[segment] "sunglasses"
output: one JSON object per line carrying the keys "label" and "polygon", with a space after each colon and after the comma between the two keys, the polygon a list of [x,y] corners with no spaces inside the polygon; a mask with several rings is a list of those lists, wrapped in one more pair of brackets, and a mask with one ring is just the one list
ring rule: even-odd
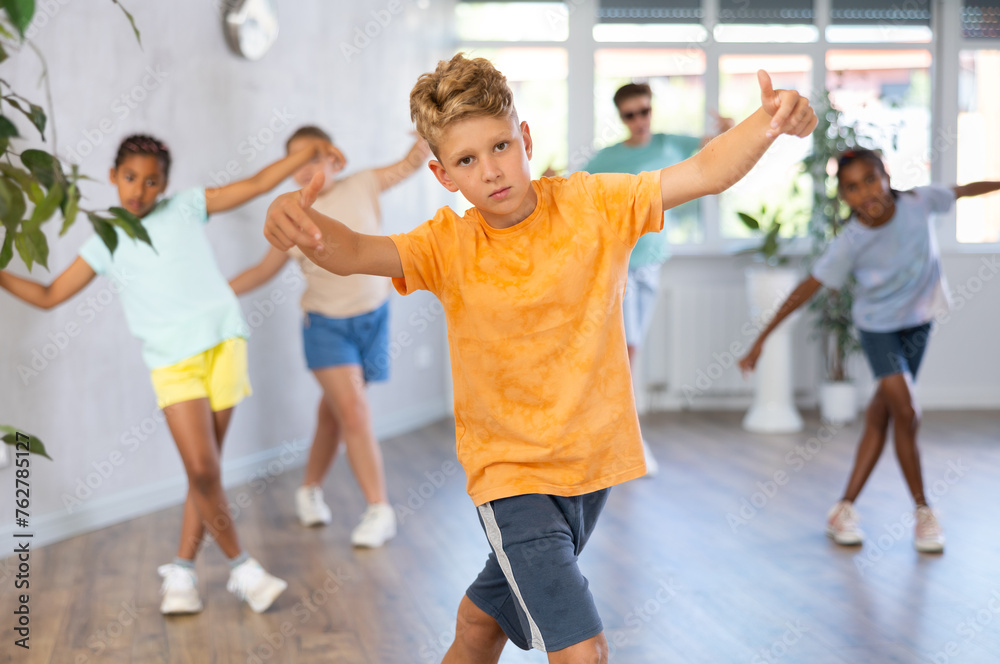
{"label": "sunglasses", "polygon": [[634,111],[625,112],[620,114],[621,119],[627,122],[632,120],[637,117],[647,118],[651,113],[651,107],[646,107],[641,109]]}

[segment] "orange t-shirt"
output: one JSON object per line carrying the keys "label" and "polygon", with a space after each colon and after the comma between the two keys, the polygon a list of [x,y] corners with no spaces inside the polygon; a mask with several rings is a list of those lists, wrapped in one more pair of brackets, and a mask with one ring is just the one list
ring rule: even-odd
{"label": "orange t-shirt", "polygon": [[569,178],[545,178],[532,182],[539,202],[531,215],[510,229],[492,229],[474,207],[461,217],[449,208],[441,208],[434,218],[408,233],[390,236],[400,253],[404,276],[392,282],[401,295],[423,288],[436,294],[446,313],[453,378],[458,459],[467,472],[469,494],[476,505],[505,497],[534,493],[568,496],[585,494],[642,476],[645,469],[624,337],[622,302],[630,251],[642,233],[660,231],[663,222],[659,171],[637,175],[576,173]]}

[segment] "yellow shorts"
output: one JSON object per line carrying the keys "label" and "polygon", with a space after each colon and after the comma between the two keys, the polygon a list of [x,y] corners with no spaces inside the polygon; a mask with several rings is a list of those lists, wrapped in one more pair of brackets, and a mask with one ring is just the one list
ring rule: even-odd
{"label": "yellow shorts", "polygon": [[151,377],[159,408],[194,399],[208,398],[212,411],[220,411],[233,407],[252,392],[249,379],[246,340],[242,338],[231,338],[210,349],[169,366],[151,370]]}

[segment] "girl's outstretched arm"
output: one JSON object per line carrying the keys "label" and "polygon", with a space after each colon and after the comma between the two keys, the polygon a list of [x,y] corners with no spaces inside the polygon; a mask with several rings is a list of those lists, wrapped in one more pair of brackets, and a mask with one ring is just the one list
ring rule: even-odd
{"label": "girl's outstretched arm", "polygon": [[801,282],[796,288],[786,299],[779,308],[773,318],[761,333],[748,353],[739,361],[739,365],[744,374],[753,370],[762,351],[764,342],[771,332],[786,318],[811,298],[822,284],[811,275]]}
{"label": "girl's outstretched arm", "polygon": [[267,282],[278,273],[288,260],[288,254],[271,246],[261,262],[241,273],[229,282],[231,287],[237,296],[255,289]]}
{"label": "girl's outstretched arm", "polygon": [[404,158],[396,163],[374,170],[379,183],[379,191],[385,191],[410,176],[419,169],[430,154],[430,148],[424,139],[418,138]]}
{"label": "girl's outstretched arm", "polygon": [[977,196],[990,193],[995,191],[1000,190],[1000,181],[979,181],[961,185],[956,185],[952,188],[955,194],[956,198]]}
{"label": "girl's outstretched arm", "polygon": [[46,310],[57,306],[77,293],[92,281],[96,274],[87,262],[82,257],[77,257],[71,265],[48,286],[43,285],[32,280],[22,278],[4,271],[0,271],[0,286],[16,297],[27,303]]}
{"label": "girl's outstretched arm", "polygon": [[313,204],[324,183],[323,173],[317,173],[305,189],[280,196],[269,206],[263,234],[276,249],[286,251],[296,244],[315,265],[338,275],[365,274],[398,278],[403,278],[402,262],[394,242],[388,237],[357,233],[345,225],[312,209]]}
{"label": "girl's outstretched arm", "polygon": [[346,160],[343,155],[335,146],[324,140],[316,138],[303,143],[304,147],[269,165],[251,177],[220,187],[206,189],[206,210],[208,214],[226,211],[239,206],[271,190],[318,154],[318,155],[331,158],[336,162],[342,163]]}

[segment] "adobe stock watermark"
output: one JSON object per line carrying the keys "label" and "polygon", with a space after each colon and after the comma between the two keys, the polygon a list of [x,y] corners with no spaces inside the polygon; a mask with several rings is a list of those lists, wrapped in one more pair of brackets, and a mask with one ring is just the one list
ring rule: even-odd
{"label": "adobe stock watermark", "polygon": [[244,167],[249,164],[273,142],[279,133],[288,128],[296,116],[288,111],[286,107],[279,108],[273,107],[269,118],[265,122],[257,131],[248,134],[236,147],[237,154],[244,159],[229,159],[221,170],[213,170],[209,171],[209,177],[214,187],[221,187],[229,184],[239,178],[243,172]]}
{"label": "adobe stock watermark", "polygon": [[340,50],[347,63],[351,63],[354,58],[358,56],[376,40],[381,37],[388,26],[409,7],[415,5],[420,8],[425,8],[429,6],[428,0],[389,0],[383,7],[371,10],[368,15],[372,18],[354,26],[351,32],[351,41],[341,41],[339,45]]}
{"label": "adobe stock watermark", "polygon": [[113,100],[110,106],[110,114],[100,119],[94,127],[82,130],[82,138],[64,152],[64,159],[73,164],[80,164],[111,134],[116,132],[127,117],[146,100],[154,90],[160,87],[169,76],[168,72],[164,71],[157,66],[147,66],[139,82]]}
{"label": "adobe stock watermark", "polygon": [[771,664],[778,661],[786,656],[808,630],[803,625],[801,620],[795,620],[794,622],[788,621],[783,625],[787,628],[782,635],[768,646],[758,650],[750,660],[750,664]]}
{"label": "adobe stock watermark", "polygon": [[756,517],[758,513],[764,509],[805,465],[822,451],[824,446],[833,440],[843,427],[825,422],[816,434],[786,453],[784,459],[786,468],[777,470],[767,479],[756,482],[754,491],[740,499],[738,509],[734,512],[727,512],[725,516],[727,522],[734,534]]}
{"label": "adobe stock watermark", "polygon": [[606,630],[606,636],[609,648],[609,654],[613,655],[620,649],[631,643],[635,638],[654,618],[658,614],[679,595],[681,588],[675,578],[658,579],[653,595],[641,603],[633,605],[623,618],[624,628]]}
{"label": "adobe stock watermark", "polygon": [[994,588],[984,606],[971,615],[957,623],[954,629],[958,637],[950,640],[939,649],[933,653],[928,654],[929,661],[933,664],[959,664],[966,659],[958,659],[964,648],[978,638],[991,624],[1000,619],[1000,588]]}
{"label": "adobe stock watermark", "polygon": [[75,309],[76,320],[72,320],[61,327],[48,333],[42,343],[29,351],[30,359],[17,364],[16,369],[23,385],[27,386],[32,380],[44,371],[62,355],[69,350],[84,327],[97,319],[98,315],[108,308],[118,295],[126,289],[135,276],[122,269],[115,269],[107,275],[109,283],[94,294],[86,297]]}
{"label": "adobe stock watermark", "polygon": [[411,517],[421,510],[446,483],[459,472],[459,465],[455,462],[447,460],[437,469],[429,470],[424,473],[425,481],[416,486],[411,486],[408,490],[405,502],[397,502],[394,507],[398,524],[402,526]]}
{"label": "adobe stock watermark", "polygon": [[340,592],[347,582],[357,578],[349,571],[338,567],[335,571],[328,568],[321,584],[300,597],[291,610],[291,615],[295,620],[284,620],[276,630],[261,635],[261,641],[246,649],[246,664],[264,664],[272,660],[280,651],[297,633],[299,628],[310,620],[332,597]]}
{"label": "adobe stock watermark", "polygon": [[[863,576],[885,557],[886,553],[900,541],[913,535],[916,519],[914,512],[908,510],[892,523],[883,525],[882,531],[875,540],[869,539],[870,545],[866,546],[864,552],[854,556],[854,564],[859,574]],[[929,502],[937,500],[944,496],[957,484],[962,480],[971,469],[959,459],[947,461],[947,468],[941,477],[930,484],[926,496]]]}

